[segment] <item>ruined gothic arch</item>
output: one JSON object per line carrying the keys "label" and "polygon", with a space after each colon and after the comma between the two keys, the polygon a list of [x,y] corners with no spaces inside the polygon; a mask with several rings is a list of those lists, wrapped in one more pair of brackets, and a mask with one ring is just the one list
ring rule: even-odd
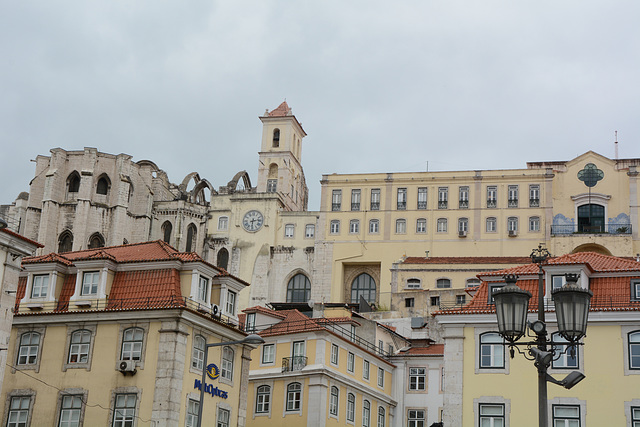
{"label": "ruined gothic arch", "polygon": [[74,171],[69,174],[66,181],[67,192],[70,193],[78,193],[79,191],[81,181],[80,176],[78,172],[74,170]]}
{"label": "ruined gothic arch", "polygon": [[196,172],[192,172],[185,176],[185,177],[182,182],[178,187],[181,192],[184,193],[186,192],[190,181],[193,179],[193,180],[196,186],[201,180],[200,175]]}
{"label": "ruined gothic arch", "polygon": [[98,178],[96,186],[96,194],[105,195],[109,193],[111,186],[111,181],[106,173],[102,173]]}
{"label": "ruined gothic arch", "polygon": [[210,195],[218,194],[213,187],[209,181],[205,179],[201,179],[196,185],[191,192],[190,201],[193,203],[202,204],[206,204],[207,202],[204,189],[209,189]]}
{"label": "ruined gothic arch", "polygon": [[88,248],[90,249],[94,249],[98,248],[105,247],[105,240],[103,236],[98,232],[94,232],[90,237],[88,241]]}
{"label": "ruined gothic arch", "polygon": [[58,253],[70,252],[73,248],[73,235],[70,230],[66,229],[59,235],[58,244]]}
{"label": "ruined gothic arch", "polygon": [[[232,191],[238,191],[249,190],[252,188],[249,176],[246,171],[241,171],[236,174],[233,178],[226,186]],[[244,187],[238,188],[241,178],[242,180],[241,185]]]}

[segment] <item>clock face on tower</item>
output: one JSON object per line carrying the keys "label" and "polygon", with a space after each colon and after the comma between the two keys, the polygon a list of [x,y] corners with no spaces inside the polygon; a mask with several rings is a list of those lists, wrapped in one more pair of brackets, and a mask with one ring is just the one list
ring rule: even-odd
{"label": "clock face on tower", "polygon": [[242,223],[245,230],[252,232],[258,231],[262,226],[264,222],[263,216],[260,211],[255,210],[251,210],[244,215]]}

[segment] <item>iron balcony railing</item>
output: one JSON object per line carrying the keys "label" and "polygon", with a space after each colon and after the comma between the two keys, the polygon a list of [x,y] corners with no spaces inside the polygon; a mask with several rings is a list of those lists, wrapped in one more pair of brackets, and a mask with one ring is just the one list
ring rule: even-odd
{"label": "iron balcony railing", "polygon": [[357,203],[351,203],[351,211],[360,211],[360,204],[359,202]]}
{"label": "iron balcony railing", "polygon": [[422,210],[428,209],[427,208],[427,202],[425,201],[418,201],[417,205],[417,209]]}
{"label": "iron balcony railing", "polygon": [[539,207],[539,199],[535,198],[536,199],[530,199],[529,202],[529,206],[532,207]]}
{"label": "iron balcony railing", "polygon": [[447,209],[448,205],[448,202],[446,201],[438,201],[438,209]]}
{"label": "iron balcony railing", "polygon": [[517,208],[518,206],[518,199],[509,199],[508,202],[508,207],[511,208]]}
{"label": "iron balcony railing", "polygon": [[467,209],[469,206],[469,201],[467,200],[460,200],[459,203],[459,208],[462,209]]}
{"label": "iron balcony railing", "polygon": [[341,203],[332,203],[332,211],[340,211],[341,207]]}
{"label": "iron balcony railing", "polygon": [[372,212],[374,210],[379,210],[380,206],[380,203],[378,202],[371,202],[371,208]]}
{"label": "iron balcony railing", "polygon": [[618,223],[614,224],[606,223],[607,224],[595,225],[570,224],[560,225],[551,225],[551,235],[566,235],[579,233],[590,234],[603,234],[624,235],[628,235],[632,234],[632,224],[624,224]]}
{"label": "iron balcony railing", "polygon": [[217,311],[209,304],[197,301],[187,297],[177,296],[162,296],[116,299],[108,297],[104,298],[84,298],[73,300],[39,302],[34,299],[22,299],[15,302],[16,314],[36,314],[46,312],[70,312],[95,311],[117,311],[183,308],[209,315],[217,320],[230,325],[238,326],[238,321]]}
{"label": "iron balcony railing", "polygon": [[487,202],[487,208],[496,208],[497,204],[496,200],[492,199],[488,199]]}
{"label": "iron balcony railing", "polygon": [[397,204],[397,210],[406,210],[406,202],[400,201],[398,201]]}
{"label": "iron balcony railing", "polygon": [[287,357],[282,359],[282,372],[288,372],[301,371],[307,364],[308,357],[304,356],[294,356],[292,357]]}

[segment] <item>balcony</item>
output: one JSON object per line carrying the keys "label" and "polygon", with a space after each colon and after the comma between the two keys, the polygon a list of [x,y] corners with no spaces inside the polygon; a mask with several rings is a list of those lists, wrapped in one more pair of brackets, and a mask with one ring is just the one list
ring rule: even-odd
{"label": "balcony", "polygon": [[517,208],[518,206],[518,199],[509,199],[508,202],[508,208]]}
{"label": "balcony", "polygon": [[341,203],[332,203],[332,211],[340,211],[341,207]]}
{"label": "balcony", "polygon": [[380,203],[378,202],[371,202],[371,208],[369,208],[373,211],[376,211],[380,209]]}
{"label": "balcony", "polygon": [[282,359],[282,372],[288,372],[301,371],[307,364],[308,357],[304,356],[295,356]]}
{"label": "balcony", "polygon": [[359,201],[358,203],[353,202],[352,204],[351,202],[351,211],[360,211],[360,205]]}
{"label": "balcony", "polygon": [[459,209],[468,209],[469,205],[469,201],[467,200],[459,200]]}
{"label": "balcony", "polygon": [[425,201],[418,201],[417,205],[417,209],[422,210],[426,210],[427,208],[427,202]]}
{"label": "balcony", "polygon": [[497,201],[494,199],[488,199],[487,202],[487,208],[496,208],[497,206]]}
{"label": "balcony", "polygon": [[448,207],[448,202],[446,201],[438,201],[438,209],[447,209]]}
{"label": "balcony", "polygon": [[540,206],[538,198],[533,198],[529,200],[529,206],[532,207],[538,207]]}
{"label": "balcony", "polygon": [[632,235],[632,224],[622,224],[618,223],[616,224],[609,224],[591,225],[575,224],[553,225],[551,227],[551,235],[557,235],[584,234],[599,234],[622,235]]}
{"label": "balcony", "polygon": [[398,201],[397,204],[397,210],[406,210],[406,202],[400,201]]}

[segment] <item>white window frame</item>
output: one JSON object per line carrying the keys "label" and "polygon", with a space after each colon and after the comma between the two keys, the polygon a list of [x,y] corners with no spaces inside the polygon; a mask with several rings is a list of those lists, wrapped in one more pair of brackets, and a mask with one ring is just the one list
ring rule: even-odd
{"label": "white window frame", "polygon": [[[298,413],[302,411],[302,404],[303,390],[302,385],[299,381],[295,381],[288,384],[285,388],[285,413]],[[290,390],[295,384],[300,388]]]}
{"label": "white window frame", "polygon": [[233,381],[234,376],[235,354],[234,349],[230,346],[224,346],[221,353],[220,378],[230,381]]}
{"label": "white window frame", "polygon": [[416,427],[425,426],[426,424],[425,409],[409,409],[407,412],[407,427]]}
{"label": "white window frame", "polygon": [[[45,299],[49,295],[49,291],[50,275],[48,274],[38,274],[32,276],[32,283],[30,295],[30,299]],[[37,288],[39,292],[37,294],[35,293],[36,287],[37,283]]]}
{"label": "white window frame", "polygon": [[384,368],[380,367],[378,367],[378,371],[377,382],[378,387],[383,388],[384,388],[384,378],[385,372]]}
{"label": "white window frame", "polygon": [[208,304],[209,302],[208,298],[209,294],[210,285],[209,284],[210,281],[207,277],[200,275],[198,279],[197,298],[198,300]]}
{"label": "white window frame", "polygon": [[508,207],[511,208],[517,208],[518,206],[518,197],[519,189],[518,185],[509,185],[508,188]]}
{"label": "white window frame", "polygon": [[354,373],[355,369],[355,354],[351,352],[348,352],[347,365],[347,371],[351,373]]}
{"label": "white window frame", "polygon": [[339,388],[336,386],[331,386],[330,389],[329,413],[330,416],[336,417],[338,416],[339,408]]}
{"label": "white window frame", "polygon": [[[112,426],[119,426],[134,425],[137,417],[137,409],[138,397],[136,393],[117,393],[114,397],[114,407],[112,421]],[[118,406],[121,400],[118,398],[123,398],[124,402],[124,406]],[[134,397],[133,406],[131,406],[130,401],[132,397]]]}
{"label": "white window frame", "polygon": [[267,182],[267,192],[269,193],[273,193],[277,192],[277,179],[268,179]]}
{"label": "white window frame", "polygon": [[517,232],[518,230],[518,217],[508,217],[507,220],[507,231],[512,232]]}
{"label": "white window frame", "polygon": [[359,189],[352,189],[351,192],[351,211],[360,211],[361,203],[361,190]]}
{"label": "white window frame", "polygon": [[407,188],[398,188],[397,191],[397,210],[406,210],[407,208]]}
{"label": "white window frame", "polygon": [[459,208],[462,209],[468,209],[469,205],[469,187],[467,186],[460,186],[459,189]]}
{"label": "white window frame", "polygon": [[379,234],[379,220],[377,219],[371,219],[369,222],[369,234]]}
{"label": "white window frame", "polygon": [[337,344],[331,344],[331,348],[330,363],[334,365],[338,365],[339,361],[339,348]]}
{"label": "white window frame", "polygon": [[497,218],[495,217],[487,217],[486,220],[486,232],[489,233],[496,233],[497,231]]}
{"label": "white window frame", "polygon": [[340,211],[341,209],[341,202],[342,190],[338,189],[334,189],[333,191],[332,189],[332,205],[331,210],[334,211]]}
{"label": "white window frame", "polygon": [[425,391],[427,382],[427,371],[426,367],[409,367],[409,372],[408,391]]}
{"label": "white window frame", "polygon": [[350,219],[349,229],[349,233],[352,234],[358,234],[359,232],[360,225],[360,221],[356,219],[352,219],[351,221]]}
{"label": "white window frame", "polygon": [[262,345],[262,349],[261,364],[264,365],[271,365],[275,364],[275,358],[276,350],[274,342],[269,344],[264,344]]}
{"label": "white window frame", "polygon": [[[532,207],[539,207],[540,203],[540,185],[536,184],[530,184],[529,187],[529,206]],[[538,202],[533,202],[536,201]]]}
{"label": "white window frame", "polygon": [[428,207],[428,188],[426,187],[419,187],[418,190],[417,209],[420,210],[426,210]]}
{"label": "white window frame", "polygon": [[448,207],[448,187],[439,187],[438,190],[438,209],[447,209]]}
{"label": "white window frame", "polygon": [[284,228],[284,237],[287,238],[293,238],[294,236],[294,232],[295,228],[294,224],[286,224]]}
{"label": "white window frame", "polygon": [[340,221],[338,220],[331,220],[330,223],[330,234],[339,234],[340,232]]}
{"label": "white window frame", "polygon": [[370,378],[370,362],[367,360],[363,360],[363,379],[365,380],[369,380]]}
{"label": "white window frame", "polygon": [[313,224],[307,224],[305,227],[305,238],[310,239],[315,237],[315,225]]}
{"label": "white window frame", "polygon": [[458,232],[464,232],[464,233],[468,232],[468,227],[469,229],[468,222],[468,218],[459,218],[458,221]]}
{"label": "white window frame", "polygon": [[487,186],[487,208],[497,208],[497,186]]}
{"label": "white window frame", "polygon": [[376,188],[377,189],[371,189],[371,193],[370,210],[375,211],[381,210],[380,209],[380,200],[381,190]]}
{"label": "white window frame", "polygon": [[575,357],[571,358],[570,352],[573,351],[569,347],[569,342],[559,334],[561,333],[556,332],[551,334],[552,342],[561,344],[553,344],[552,349],[554,356],[551,365],[551,369],[579,369],[580,365],[580,354],[576,345],[574,349],[575,353]]}
{"label": "white window frame", "polygon": [[[256,404],[254,409],[256,414],[260,414],[262,415],[270,413],[271,405],[270,406],[272,386],[265,384],[258,384],[256,387]],[[264,388],[265,388],[269,391],[264,393]],[[263,388],[263,391],[259,390]]]}
{"label": "white window frame", "polygon": [[[495,330],[480,330],[477,328],[475,332],[476,336],[476,373],[509,373],[508,369],[509,365],[509,360],[506,356],[504,341]],[[489,357],[488,363],[483,362],[483,355]],[[494,341],[489,340],[494,338]]]}
{"label": "white window frame", "polygon": [[[196,334],[193,339],[192,348],[192,353],[191,368],[200,371],[203,369],[204,357],[204,353],[206,350],[206,338],[200,334]],[[201,346],[198,344],[202,344]]]}
{"label": "white window frame", "polygon": [[371,408],[371,404],[369,400],[364,398],[363,403],[362,422],[362,426],[365,427],[370,427]]}
{"label": "white window frame", "polygon": [[220,216],[218,219],[218,230],[223,231],[228,229],[228,216]]}
{"label": "white window frame", "polygon": [[237,295],[234,291],[227,289],[226,295],[225,308],[226,314],[232,317],[236,317],[236,305]]}
{"label": "white window frame", "polygon": [[230,409],[222,408],[223,407],[218,407],[217,412],[217,420],[216,427],[229,427],[230,425],[231,412]]}
{"label": "white window frame", "polygon": [[401,219],[397,219],[396,222],[395,230],[396,234],[406,234],[406,220],[402,218]]}
{"label": "white window frame", "polygon": [[532,232],[539,232],[540,230],[540,217],[538,216],[531,216],[533,217],[529,217],[529,231]]}
{"label": "white window frame", "polygon": [[437,221],[437,233],[447,233],[448,225],[448,223],[447,218],[438,218]]}
{"label": "white window frame", "polygon": [[346,421],[349,423],[353,423],[355,420],[355,401],[356,399],[354,394],[352,393],[348,393],[347,396],[346,417]]}
{"label": "white window frame", "polygon": [[421,234],[425,234],[427,231],[427,222],[426,218],[418,218],[416,221],[416,233]]}

